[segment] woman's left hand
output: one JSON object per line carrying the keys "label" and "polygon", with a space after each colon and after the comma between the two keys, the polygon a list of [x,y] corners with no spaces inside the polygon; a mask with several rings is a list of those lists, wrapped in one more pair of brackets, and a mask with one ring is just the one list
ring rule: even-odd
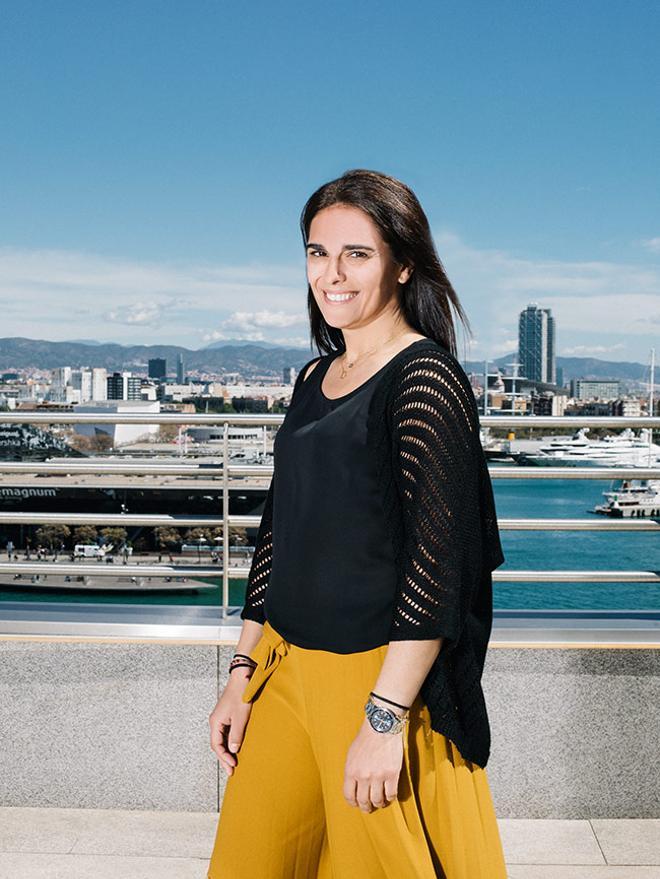
{"label": "woman's left hand", "polygon": [[383,807],[397,797],[398,781],[403,759],[403,733],[379,733],[373,729],[365,717],[358,733],[349,748],[346,760],[343,790],[344,796],[350,806],[359,806],[364,812],[370,812],[375,808]]}

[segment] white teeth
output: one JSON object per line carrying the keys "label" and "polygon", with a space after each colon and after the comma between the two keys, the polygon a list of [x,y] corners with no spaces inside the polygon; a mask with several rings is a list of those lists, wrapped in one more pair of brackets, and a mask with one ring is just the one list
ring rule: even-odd
{"label": "white teeth", "polygon": [[326,293],[327,298],[331,301],[339,302],[340,301],[346,301],[355,297],[358,293],[344,294],[334,294]]}

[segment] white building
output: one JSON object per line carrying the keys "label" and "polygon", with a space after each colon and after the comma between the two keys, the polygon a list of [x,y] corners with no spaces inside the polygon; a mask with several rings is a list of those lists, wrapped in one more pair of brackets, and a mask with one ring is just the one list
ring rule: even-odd
{"label": "white building", "polygon": [[207,383],[196,383],[190,382],[188,383],[169,383],[162,386],[163,399],[176,402],[182,402],[185,398],[202,395],[207,387]]}
{"label": "white building", "polygon": [[[85,436],[95,436],[99,434],[104,434],[110,436],[113,442],[113,448],[150,437],[156,437],[160,428],[159,424],[129,423],[100,423],[84,423],[75,425],[75,432]],[[133,414],[156,414],[160,412],[160,401],[111,400],[103,402],[84,404],[75,407],[76,414],[92,413]]]}
{"label": "white building", "polygon": [[82,368],[78,369],[72,369],[71,374],[70,385],[72,389],[77,390],[79,399],[75,402],[83,403],[92,399],[92,374],[90,368]]}
{"label": "white building", "polygon": [[68,365],[51,370],[51,383],[47,399],[56,402],[70,402],[67,398],[67,388],[70,388],[71,382],[72,369]]}
{"label": "white building", "polygon": [[[242,426],[229,424],[228,441],[230,445],[242,447],[248,443],[264,443],[265,428],[260,425],[250,425]],[[190,439],[198,443],[224,442],[224,424],[215,426],[195,426],[186,428],[186,432]]]}
{"label": "white building", "polygon": [[95,401],[103,401],[107,400],[107,369],[100,367],[92,368],[92,395],[91,399]]}
{"label": "white building", "polygon": [[87,367],[73,368],[67,366],[52,370],[51,374],[52,378],[48,399],[54,402],[59,402],[67,404],[78,403],[85,403],[89,401],[103,401],[107,399],[107,370],[103,368],[91,368]]}

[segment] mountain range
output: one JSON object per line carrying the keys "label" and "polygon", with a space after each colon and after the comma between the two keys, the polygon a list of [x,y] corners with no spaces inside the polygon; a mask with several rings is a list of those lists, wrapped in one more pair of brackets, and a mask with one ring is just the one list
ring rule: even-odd
{"label": "mountain range", "polygon": [[[104,367],[110,371],[123,371],[146,372],[148,360],[154,358],[166,358],[169,374],[175,374],[178,357],[182,355],[186,372],[217,374],[225,372],[240,372],[247,378],[266,375],[281,376],[285,368],[292,367],[298,370],[317,354],[316,350],[236,339],[219,341],[197,350],[171,345],[133,345],[125,346],[115,343],[103,343],[93,340],[79,340],[56,342],[18,337],[0,338],[0,370],[5,371],[34,368],[46,370],[63,366],[80,367]],[[556,357],[556,364],[563,369],[564,383],[573,378],[618,379],[631,382],[648,381],[649,367],[643,363],[603,360],[591,357]],[[490,361],[490,369],[495,364],[505,372],[510,373],[508,366],[518,355],[513,351]],[[483,360],[473,360],[462,364],[466,371],[483,372]]]}

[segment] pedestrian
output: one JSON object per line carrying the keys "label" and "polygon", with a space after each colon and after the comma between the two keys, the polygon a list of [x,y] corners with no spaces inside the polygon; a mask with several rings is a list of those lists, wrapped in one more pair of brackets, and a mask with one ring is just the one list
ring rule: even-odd
{"label": "pedestrian", "polygon": [[404,183],[378,172],[354,170],[320,187],[306,203],[300,222],[306,251],[310,331],[320,353],[300,371],[275,445],[274,472],[265,501],[241,616],[243,626],[224,689],[209,718],[211,746],[228,776],[207,879],[413,879],[506,879],[506,867],[486,770],[490,749],[490,729],[481,680],[492,622],[492,571],[503,563],[492,487],[479,434],[479,416],[471,384],[456,355],[456,336],[451,307],[467,326],[467,318],[436,254],[427,218],[414,194]]}

